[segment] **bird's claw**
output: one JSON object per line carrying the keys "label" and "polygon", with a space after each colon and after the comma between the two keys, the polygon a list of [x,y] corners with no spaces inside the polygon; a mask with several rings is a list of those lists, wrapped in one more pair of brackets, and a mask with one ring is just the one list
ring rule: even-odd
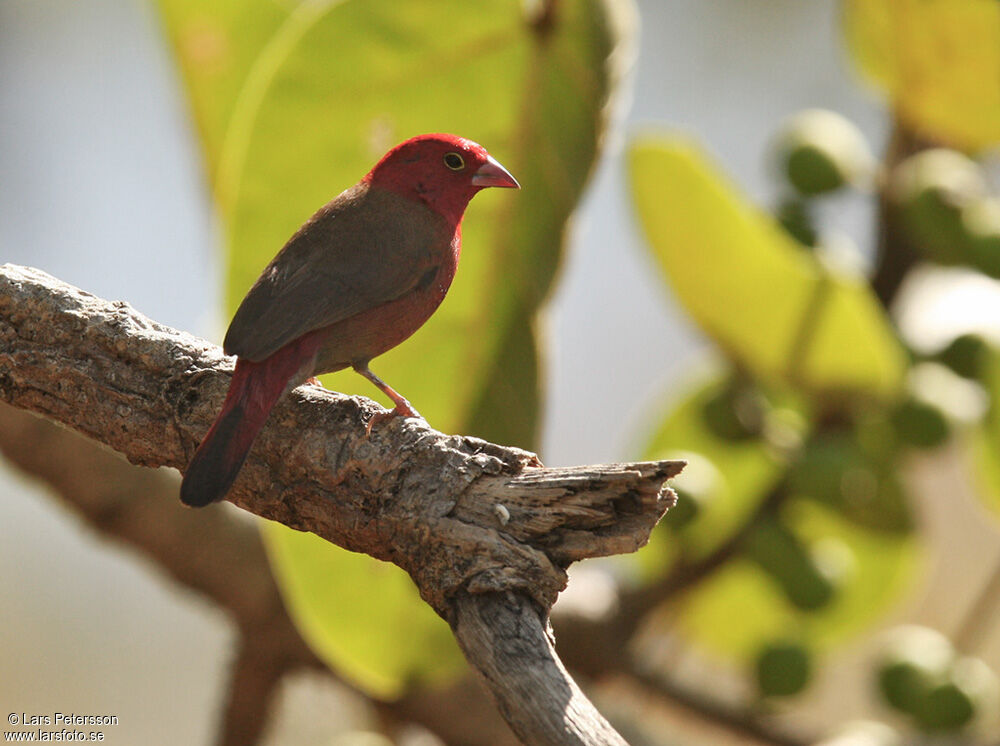
{"label": "bird's claw", "polygon": [[373,427],[379,423],[390,420],[396,417],[413,417],[423,419],[419,413],[409,404],[398,404],[391,410],[384,410],[373,414],[368,420],[366,424],[366,437],[370,437]]}

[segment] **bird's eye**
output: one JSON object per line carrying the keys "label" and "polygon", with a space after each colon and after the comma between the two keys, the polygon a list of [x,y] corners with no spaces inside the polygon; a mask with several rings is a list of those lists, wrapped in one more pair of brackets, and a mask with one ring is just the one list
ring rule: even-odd
{"label": "bird's eye", "polygon": [[460,154],[455,152],[449,152],[444,157],[444,163],[449,170],[458,171],[464,169],[465,165],[464,160]]}

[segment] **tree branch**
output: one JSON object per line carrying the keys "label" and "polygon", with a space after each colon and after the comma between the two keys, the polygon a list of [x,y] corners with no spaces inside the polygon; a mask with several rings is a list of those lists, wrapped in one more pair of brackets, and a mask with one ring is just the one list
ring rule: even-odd
{"label": "tree branch", "polygon": [[883,158],[882,171],[877,197],[877,223],[876,260],[871,282],[872,288],[884,308],[890,308],[905,278],[920,259],[919,252],[906,237],[900,227],[898,213],[889,194],[890,174],[901,162],[911,155],[932,145],[907,128],[897,115],[893,115],[891,136]]}
{"label": "tree branch", "polygon": [[[267,561],[258,529],[231,511],[212,509],[192,512],[177,500],[179,481],[175,473],[132,466],[116,453],[76,433],[29,412],[0,404],[0,450],[9,463],[46,483],[63,502],[103,536],[113,538],[136,551],[182,586],[195,591],[227,611],[238,630],[237,652],[250,648],[259,660],[269,662],[286,674],[301,669],[326,669],[302,639],[285,610]],[[448,743],[462,743],[471,746],[497,746],[514,742],[510,731],[493,708],[483,687],[463,677],[447,688],[415,689],[400,699],[371,702],[386,719],[420,723]],[[233,707],[253,682],[242,682],[241,677],[258,677],[259,671],[240,665],[237,657],[231,675],[226,708],[220,723],[218,743],[256,743],[248,734],[264,730],[270,713],[262,705],[271,695],[246,707]]]}
{"label": "tree branch", "polygon": [[762,719],[749,710],[738,709],[706,694],[685,686],[653,670],[639,662],[630,661],[626,667],[629,674],[640,684],[679,704],[699,713],[714,724],[725,728],[742,739],[741,743],[751,740],[776,746],[806,746],[819,742],[819,737],[806,737],[787,732]]}
{"label": "tree branch", "polygon": [[[425,600],[452,625],[469,660],[484,674],[508,721],[522,739],[535,744],[607,744],[612,730],[566,674],[545,635],[548,610],[565,583],[565,568],[572,560],[638,549],[674,498],[663,483],[684,465],[673,461],[546,470],[533,454],[467,437],[446,436],[415,420],[394,420],[365,437],[364,423],[375,403],[302,386],[278,404],[228,498],[251,512],[318,535],[344,547],[396,563],[412,576]],[[217,347],[149,321],[122,302],[108,303],[34,270],[8,265],[0,268],[0,397],[13,405],[42,413],[117,449],[135,464],[183,468],[220,406],[231,368]],[[561,704],[560,727],[552,727],[551,701],[535,688],[541,679]],[[500,610],[521,620],[514,645]]]}

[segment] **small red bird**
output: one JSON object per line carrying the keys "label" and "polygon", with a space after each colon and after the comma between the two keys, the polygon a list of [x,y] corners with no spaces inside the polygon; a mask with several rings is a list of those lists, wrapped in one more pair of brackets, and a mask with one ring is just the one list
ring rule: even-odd
{"label": "small red bird", "polygon": [[238,359],[223,407],[190,463],[181,486],[181,500],[189,506],[203,506],[223,498],[240,470],[256,436],[281,395],[315,375],[352,367],[391,398],[396,408],[368,422],[396,416],[419,416],[407,401],[368,369],[370,360],[401,343],[420,328],[442,302],[454,276],[459,258],[462,216],[471,198],[484,187],[520,187],[514,177],[478,144],[446,133],[414,137],[388,152],[362,180],[323,207],[298,230],[265,269],[238,308],[224,340],[224,351]]}

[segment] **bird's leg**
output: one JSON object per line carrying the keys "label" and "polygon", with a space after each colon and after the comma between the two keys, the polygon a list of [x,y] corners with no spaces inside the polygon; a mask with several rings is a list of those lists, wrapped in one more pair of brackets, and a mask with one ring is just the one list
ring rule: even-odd
{"label": "bird's leg", "polygon": [[370,436],[371,431],[374,425],[380,422],[385,421],[397,416],[422,418],[407,400],[372,372],[366,363],[359,363],[352,366],[354,370],[369,380],[392,400],[395,405],[393,410],[374,414],[369,420],[366,426],[366,434]]}
{"label": "bird's leg", "polygon": [[325,388],[321,382],[317,377],[313,376],[307,379],[304,383],[306,385],[310,385],[321,388]]}

